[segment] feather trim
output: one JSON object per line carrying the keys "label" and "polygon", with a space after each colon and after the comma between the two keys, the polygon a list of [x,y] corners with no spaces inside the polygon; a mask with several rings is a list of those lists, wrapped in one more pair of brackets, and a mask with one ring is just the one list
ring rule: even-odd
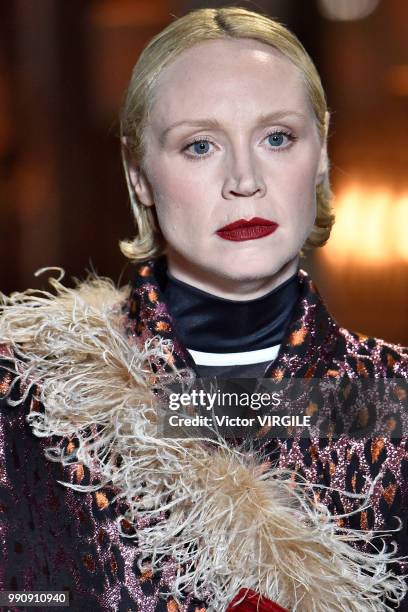
{"label": "feather trim", "polygon": [[[127,501],[128,512],[117,520],[120,532],[123,518],[138,526],[137,535],[143,558],[150,557],[154,569],[169,555],[181,565],[173,587],[173,595],[178,597],[193,589],[195,596],[206,598],[211,612],[224,612],[241,587],[250,588],[286,608],[306,612],[359,612],[391,610],[384,602],[385,597],[397,602],[403,598],[406,589],[404,579],[393,574],[386,564],[395,560],[395,551],[382,550],[367,554],[351,544],[371,544],[374,533],[340,528],[325,506],[313,500],[314,485],[294,482],[290,473],[273,468],[255,456],[231,447],[221,438],[210,444],[202,440],[160,438],[157,433],[157,417],[161,407],[153,390],[151,361],[159,357],[166,360],[172,349],[171,342],[155,337],[140,348],[126,338],[121,305],[130,288],[118,290],[109,279],[93,276],[71,289],[61,285],[62,276],[48,279],[55,293],[29,290],[1,297],[0,340],[10,345],[14,354],[11,369],[26,389],[18,403],[24,401],[31,386],[36,386],[44,412],[32,411],[26,417],[36,436],[74,436],[78,439],[77,460],[97,472],[102,482],[97,487],[61,483],[78,491],[93,491],[110,483],[118,492],[116,497]],[[165,389],[169,382],[190,381],[192,374],[188,369],[154,377],[154,389]],[[73,458],[65,456],[59,446],[47,450],[47,458],[65,464]],[[361,509],[369,505],[369,493],[361,501]]]}

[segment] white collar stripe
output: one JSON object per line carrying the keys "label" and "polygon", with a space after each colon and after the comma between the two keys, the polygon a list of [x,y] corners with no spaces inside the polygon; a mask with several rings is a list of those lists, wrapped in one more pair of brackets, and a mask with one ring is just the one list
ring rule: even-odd
{"label": "white collar stripe", "polygon": [[197,365],[218,366],[248,365],[275,360],[279,351],[280,345],[276,345],[265,349],[244,352],[228,353],[212,353],[197,351],[191,349],[187,349],[191,355],[194,361]]}

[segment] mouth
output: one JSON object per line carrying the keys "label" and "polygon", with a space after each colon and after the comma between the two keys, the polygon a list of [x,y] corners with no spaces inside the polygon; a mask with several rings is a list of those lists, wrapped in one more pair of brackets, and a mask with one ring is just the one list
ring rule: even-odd
{"label": "mouth", "polygon": [[234,241],[240,241],[258,239],[271,234],[280,226],[277,223],[260,217],[255,217],[249,220],[240,219],[217,230],[216,234],[223,239]]}

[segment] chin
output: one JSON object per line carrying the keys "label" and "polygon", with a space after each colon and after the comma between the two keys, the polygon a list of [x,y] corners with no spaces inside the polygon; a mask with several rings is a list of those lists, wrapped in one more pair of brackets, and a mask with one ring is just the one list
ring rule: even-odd
{"label": "chin", "polygon": [[[236,256],[233,258],[225,258],[220,262],[215,262],[213,270],[220,277],[233,281],[247,281],[265,279],[273,277],[293,262],[297,255],[296,253],[290,256],[270,257],[260,257],[252,258]],[[208,261],[206,266],[208,270]]]}
{"label": "chin", "polygon": [[222,269],[225,273],[232,277],[245,279],[256,278],[264,278],[273,276],[287,266],[297,258],[298,250],[291,253],[276,253],[265,251],[261,254],[252,257],[247,254],[243,254],[241,258],[238,254],[230,258],[224,258],[220,265],[218,263],[218,269]]}

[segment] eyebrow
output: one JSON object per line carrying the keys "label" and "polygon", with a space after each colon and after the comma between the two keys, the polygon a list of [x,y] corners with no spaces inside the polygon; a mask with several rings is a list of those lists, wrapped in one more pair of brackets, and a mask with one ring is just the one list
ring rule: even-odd
{"label": "eyebrow", "polygon": [[[159,136],[159,142],[161,146],[163,146],[170,131],[178,127],[184,126],[198,127],[212,129],[221,129],[222,127],[219,121],[213,118],[201,119],[185,119],[174,123],[167,127]],[[260,115],[256,121],[256,125],[267,125],[274,121],[294,116],[303,119],[307,117],[298,111],[284,110]]]}

